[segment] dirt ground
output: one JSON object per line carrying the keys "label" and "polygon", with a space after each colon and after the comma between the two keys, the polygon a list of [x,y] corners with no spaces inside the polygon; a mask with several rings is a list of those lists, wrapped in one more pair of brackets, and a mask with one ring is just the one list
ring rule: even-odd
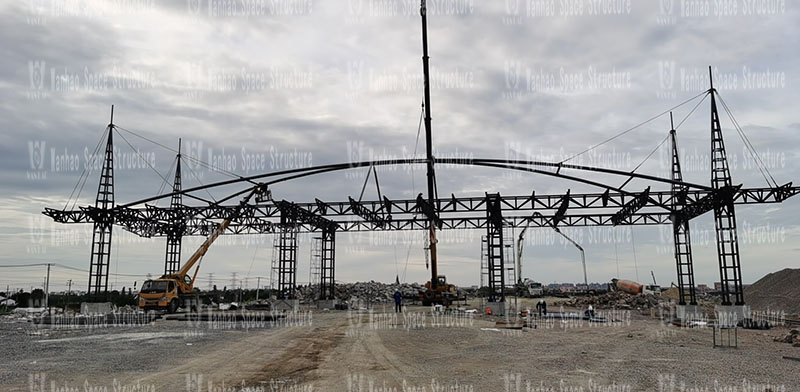
{"label": "dirt ground", "polygon": [[539,322],[536,328],[514,329],[495,328],[498,317],[431,314],[430,309],[411,306],[400,316],[389,306],[367,310],[333,311],[306,310],[273,324],[257,314],[251,313],[245,322],[220,317],[211,322],[160,320],[148,325],[69,327],[56,328],[6,320],[0,323],[0,391],[233,391],[242,390],[287,391],[719,391],[799,391],[798,362],[782,356],[800,357],[800,348],[773,341],[773,337],[787,333],[785,327],[766,331],[738,330],[738,348],[712,348],[712,330],[707,328],[677,328],[636,312],[602,312],[617,322],[598,324],[575,320]]}

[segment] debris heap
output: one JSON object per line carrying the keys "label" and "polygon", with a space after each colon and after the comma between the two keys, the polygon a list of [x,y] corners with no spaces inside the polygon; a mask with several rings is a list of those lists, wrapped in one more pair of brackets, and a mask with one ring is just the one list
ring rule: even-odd
{"label": "debris heap", "polygon": [[576,297],[564,302],[564,306],[569,307],[584,308],[590,305],[597,308],[635,309],[656,307],[659,303],[659,297],[652,294],[648,294],[632,295],[627,293],[616,291],[594,296]]}
{"label": "debris heap", "polygon": [[[415,298],[424,287],[417,283],[388,284],[372,281],[368,282],[344,283],[337,283],[335,287],[335,294],[337,299],[351,302],[380,303],[393,302],[394,292],[399,291],[405,299]],[[310,286],[303,286],[299,288],[297,294],[299,299],[303,301],[315,300],[319,292],[319,288],[316,284]]]}
{"label": "debris heap", "polygon": [[785,335],[786,336],[778,337],[774,338],[774,341],[779,342],[792,344],[795,347],[800,347],[800,330],[796,329],[792,329],[789,334]]}

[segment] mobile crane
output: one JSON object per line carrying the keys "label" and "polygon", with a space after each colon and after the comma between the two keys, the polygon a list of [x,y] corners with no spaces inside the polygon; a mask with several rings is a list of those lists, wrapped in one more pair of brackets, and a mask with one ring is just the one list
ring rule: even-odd
{"label": "mobile crane", "polygon": [[[145,311],[154,310],[164,310],[172,314],[180,307],[188,308],[192,311],[198,311],[200,303],[199,297],[194,291],[194,285],[200,266],[200,262],[212,244],[228,227],[232,220],[236,218],[243,207],[253,195],[261,191],[259,186],[257,187],[245,197],[232,215],[226,219],[222,221],[185,263],[178,272],[164,275],[157,279],[148,279],[142,284],[139,294],[139,307]],[[194,266],[194,273],[188,275]]]}

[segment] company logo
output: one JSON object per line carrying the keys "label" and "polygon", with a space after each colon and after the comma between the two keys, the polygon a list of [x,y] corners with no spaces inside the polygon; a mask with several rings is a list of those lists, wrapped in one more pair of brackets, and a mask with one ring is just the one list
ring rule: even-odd
{"label": "company logo", "polygon": [[656,92],[659,98],[668,99],[674,99],[676,95],[675,88],[675,80],[676,66],[675,61],[658,61],[658,74],[660,91]]}
{"label": "company logo", "polygon": [[673,25],[677,22],[677,18],[674,12],[674,0],[659,0],[659,12],[656,18],[658,24],[665,25]]}
{"label": "company logo", "polygon": [[38,214],[34,216],[29,216],[29,229],[30,239],[32,244],[42,244],[44,239],[47,225],[47,217],[43,215]]}
{"label": "company logo", "polygon": [[351,15],[359,15],[362,13],[363,7],[363,0],[348,0],[349,11]]}
{"label": "company logo", "polygon": [[28,24],[37,25],[42,25],[44,22],[44,14],[45,14],[48,1],[46,0],[28,0],[28,6],[30,15],[27,19]]}
{"label": "company logo", "polygon": [[47,173],[45,169],[45,141],[37,140],[37,141],[28,141],[29,160],[30,170],[27,171],[26,175],[29,180],[37,180],[46,179]]}
{"label": "company logo", "polygon": [[30,162],[30,168],[34,170],[43,170],[44,166],[45,146],[45,141],[36,140],[38,141],[29,141],[28,146]]}
{"label": "company logo", "polygon": [[40,90],[43,88],[44,81],[44,77],[46,70],[46,63],[43,61],[29,61],[29,66],[30,88]]}
{"label": "company logo", "polygon": [[348,161],[351,165],[356,163],[362,161],[363,157],[364,143],[363,141],[347,141],[347,153]]}
{"label": "company logo", "polygon": [[36,373],[32,374],[29,374],[29,392],[47,392],[46,383],[46,375],[43,373]]}
{"label": "company logo", "polygon": [[517,90],[519,86],[519,78],[520,70],[521,66],[519,61],[505,61],[505,80],[507,88],[513,90]]}
{"label": "company logo", "polygon": [[660,0],[659,3],[660,13],[663,15],[673,15],[674,0]]}
{"label": "company logo", "polygon": [[519,11],[520,9],[519,4],[519,0],[506,0],[505,3],[506,10],[507,14],[512,15],[519,15]]}
{"label": "company logo", "polygon": [[674,88],[675,70],[675,61],[659,61],[659,75],[660,87],[663,89],[670,89]]}
{"label": "company logo", "polygon": [[187,0],[187,4],[189,13],[191,15],[198,15],[200,11],[201,7],[201,0]]}
{"label": "company logo", "polygon": [[[186,153],[182,154],[187,157],[186,158],[187,163],[190,169],[194,170],[199,168],[202,156],[203,150],[203,142],[198,140],[194,140],[185,143],[186,147]],[[194,173],[199,177],[202,177],[202,171]]]}
{"label": "company logo", "polygon": [[186,392],[201,392],[203,389],[203,376],[200,374],[191,373],[193,374],[186,374]]}

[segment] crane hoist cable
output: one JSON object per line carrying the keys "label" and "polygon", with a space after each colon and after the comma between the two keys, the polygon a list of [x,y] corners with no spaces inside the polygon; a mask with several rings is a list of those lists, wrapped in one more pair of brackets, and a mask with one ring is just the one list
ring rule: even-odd
{"label": "crane hoist cable", "polygon": [[616,266],[617,277],[620,277],[619,260],[618,249],[616,237],[616,227],[612,227],[611,230],[612,230],[612,234],[614,245],[615,254]]}
{"label": "crane hoist cable", "polygon": [[633,257],[635,270],[636,278],[638,282],[639,280],[638,264],[637,260],[635,244],[634,233],[633,229],[631,227],[631,240]]}
{"label": "crane hoist cable", "polygon": [[563,160],[559,163],[565,163],[577,157],[618,138],[653,121],[670,112],[708,93],[708,91],[703,91],[695,96],[684,101],[660,113],[617,134],[578,153],[574,154]]}

